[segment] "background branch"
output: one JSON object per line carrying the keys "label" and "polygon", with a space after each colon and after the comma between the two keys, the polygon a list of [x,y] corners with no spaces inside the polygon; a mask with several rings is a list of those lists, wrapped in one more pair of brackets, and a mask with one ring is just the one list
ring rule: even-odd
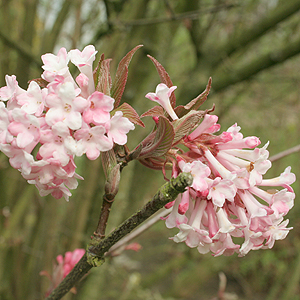
{"label": "background branch", "polygon": [[265,16],[252,26],[250,27],[239,28],[234,32],[232,33],[231,37],[227,40],[225,45],[219,45],[217,51],[223,54],[215,56],[216,60],[213,61],[213,67],[219,64],[223,58],[229,56],[236,51],[249,46],[249,44],[255,41],[271,29],[277,26],[281,22],[285,20],[295,13],[300,10],[300,1],[296,0],[290,1],[283,1]]}
{"label": "background branch", "polygon": [[293,147],[279,153],[274,155],[269,158],[270,161],[273,162],[280,159],[293,153],[298,152],[300,151],[300,144],[298,145]]}
{"label": "background branch", "polygon": [[8,46],[12,49],[17,51],[19,55],[36,65],[39,69],[40,67],[41,69],[42,63],[41,59],[37,57],[33,52],[32,54],[32,49],[25,43],[23,41],[17,40],[19,41],[13,40],[10,36],[3,32],[0,27],[0,39]]}
{"label": "background branch", "polygon": [[146,19],[140,19],[128,21],[111,21],[110,24],[113,25],[120,25],[124,27],[137,26],[143,26],[157,24],[174,21],[178,21],[186,19],[193,20],[199,19],[203,14],[214,13],[225,9],[229,9],[237,6],[233,4],[223,4],[221,5],[220,5],[209,8],[197,10],[187,12],[178,14],[173,14],[169,17],[156,18]]}

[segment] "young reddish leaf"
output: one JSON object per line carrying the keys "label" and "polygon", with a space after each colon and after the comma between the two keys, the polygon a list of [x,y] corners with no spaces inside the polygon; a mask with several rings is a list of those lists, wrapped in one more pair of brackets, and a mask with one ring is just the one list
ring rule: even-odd
{"label": "young reddish leaf", "polygon": [[135,124],[142,126],[140,127],[145,127],[144,123],[141,120],[139,116],[136,111],[135,111],[133,107],[131,107],[128,103],[124,103],[116,109],[114,110],[117,111],[121,111],[123,112],[123,116],[127,118],[132,122]]}
{"label": "young reddish leaf", "polygon": [[111,95],[115,100],[114,108],[118,107],[119,104],[124,91],[127,80],[128,74],[128,67],[131,60],[134,54],[142,45],[138,45],[129,52],[126,55],[120,62],[117,69],[115,79],[112,85],[111,91]]}
{"label": "young reddish leaf", "polygon": [[152,108],[147,111],[141,115],[141,119],[143,117],[149,116],[154,117],[163,116],[165,117],[164,111],[162,107],[160,106],[156,106]]}
{"label": "young reddish leaf", "polygon": [[102,53],[100,57],[99,61],[96,68],[94,69],[93,74],[94,81],[95,85],[95,87],[97,87],[99,78],[100,71],[102,63],[104,60],[104,53]]}
{"label": "young reddish leaf", "polygon": [[43,88],[48,87],[46,86],[50,83],[42,78],[36,78],[38,79],[33,79],[28,82],[30,83],[31,81],[35,81],[39,86],[39,87]]}
{"label": "young reddish leaf", "polygon": [[139,144],[134,150],[129,153],[129,159],[132,160],[133,160],[137,159],[140,154],[143,147],[142,144]]}
{"label": "young reddish leaf", "polygon": [[171,123],[168,119],[164,117],[160,117],[157,125],[157,129],[153,132],[148,135],[142,142],[143,148],[138,158],[138,159],[142,159],[152,157],[158,157],[162,156],[171,148],[175,134],[173,127]]}
{"label": "young reddish leaf", "polygon": [[167,169],[166,164],[165,166],[166,162],[165,156],[160,156],[162,157],[153,157],[141,159],[139,161],[145,166],[152,169],[157,170],[162,170],[163,168]]}
{"label": "young reddish leaf", "polygon": [[175,108],[175,112],[179,118],[183,116],[192,110],[197,110],[206,100],[208,95],[211,88],[212,79],[210,77],[207,85],[205,90],[198,96],[194,99],[184,106],[181,105]]}
{"label": "young reddish leaf", "polygon": [[196,127],[197,127],[203,117],[204,117],[205,113],[204,111],[196,111],[192,110],[181,118],[172,122],[175,131],[175,135],[173,143],[173,145],[179,142],[184,136],[188,134]]}
{"label": "young reddish leaf", "polygon": [[[157,70],[160,77],[161,82],[167,85],[169,88],[173,86],[172,80],[171,79],[169,75],[166,71],[165,69],[156,59],[149,55],[147,55],[152,61],[154,64]],[[172,93],[170,97],[170,102],[172,107],[174,108],[176,104],[176,98],[174,93]]]}
{"label": "young reddish leaf", "polygon": [[99,60],[101,61],[100,65],[98,65],[99,71],[97,69],[96,74],[98,71],[98,78],[96,87],[96,91],[98,91],[110,96],[111,86],[110,66],[110,63],[111,59],[107,59],[103,60]]}

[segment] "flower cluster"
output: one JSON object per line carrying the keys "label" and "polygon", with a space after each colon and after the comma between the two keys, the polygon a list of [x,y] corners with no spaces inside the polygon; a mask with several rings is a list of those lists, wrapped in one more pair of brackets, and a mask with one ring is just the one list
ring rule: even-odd
{"label": "flower cluster", "polygon": [[[201,254],[211,252],[214,256],[225,255],[231,255],[236,252],[241,256],[246,255],[249,251],[264,248],[272,248],[275,241],[285,238],[291,228],[287,228],[288,220],[283,221],[283,218],[293,206],[295,195],[290,185],[295,181],[295,175],[289,171],[292,169],[288,166],[280,176],[272,179],[264,179],[263,176],[272,165],[268,158],[267,144],[261,148],[256,148],[260,143],[259,137],[244,137],[240,131],[240,127],[235,124],[219,135],[214,134],[221,129],[217,123],[218,117],[214,115],[205,114],[202,122],[193,130],[182,139],[181,144],[188,148],[188,151],[184,151],[178,147],[167,154],[167,158],[172,164],[172,176],[177,177],[180,172],[189,172],[194,176],[193,184],[173,202],[167,204],[165,208],[172,208],[171,213],[165,218],[167,228],[177,227],[180,231],[172,239],[176,242],[185,242],[187,246],[198,249]],[[168,88],[164,83],[157,86],[156,93],[150,93],[145,96],[161,104],[175,123],[178,118],[169,102],[169,98],[174,87]],[[237,242],[243,240],[242,244]]]}
{"label": "flower cluster", "polygon": [[[97,52],[92,45],[85,47],[82,52],[76,49],[67,52],[65,48],[60,49],[57,55],[49,54],[42,55],[43,67],[42,79],[30,81],[27,91],[20,88],[14,75],[10,76],[6,75],[6,82],[7,86],[0,88],[0,150],[8,156],[11,165],[20,171],[23,177],[31,184],[35,184],[42,196],[50,194],[56,198],[65,197],[66,201],[71,194],[69,190],[77,187],[77,179],[82,177],[75,173],[74,157],[85,154],[91,160],[96,159],[102,151],[107,151],[113,148],[114,143],[124,145],[127,141],[127,133],[134,129],[134,125],[123,115],[122,111],[114,110],[114,99],[95,89],[92,65]],[[70,60],[79,69],[80,73],[75,80],[70,73],[68,65]]]}
{"label": "flower cluster", "polygon": [[[52,290],[56,288],[63,279],[67,276],[82,257],[84,255],[85,251],[86,250],[78,248],[73,251],[73,252],[69,251],[65,253],[64,258],[61,254],[56,257],[57,264],[56,262],[53,266],[53,271],[51,275],[46,271],[42,271],[41,270],[40,275],[44,275],[48,277],[50,280],[51,284],[48,291],[47,290],[46,296],[48,296],[52,291]],[[74,287],[73,289],[73,293],[76,293],[76,289]]]}

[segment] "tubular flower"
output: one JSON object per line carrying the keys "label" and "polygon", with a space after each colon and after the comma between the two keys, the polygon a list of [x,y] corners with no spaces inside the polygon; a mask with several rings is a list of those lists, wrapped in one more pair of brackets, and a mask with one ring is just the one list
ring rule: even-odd
{"label": "tubular flower", "polygon": [[[112,117],[111,112],[114,108],[114,99],[95,90],[92,65],[97,51],[91,45],[84,48],[82,52],[76,49],[69,52],[64,48],[59,49],[57,56],[50,53],[42,55],[43,69],[42,79],[31,81],[27,90],[20,89],[15,76],[5,76],[7,86],[0,88],[0,150],[9,157],[10,164],[21,172],[22,176],[31,184],[35,185],[42,196],[50,194],[56,198],[64,197],[67,201],[71,195],[69,189],[77,188],[77,179],[84,179],[75,172],[76,167],[74,157],[86,154],[89,159],[95,159],[99,156],[101,151],[107,151],[113,148],[114,143],[124,145],[127,140],[127,133],[134,129],[134,125],[120,112],[116,112]],[[68,65],[70,61],[79,68],[80,73],[75,81],[69,71]]]}
{"label": "tubular flower", "polygon": [[[256,137],[244,137],[240,132],[240,127],[235,124],[219,136],[213,135],[221,128],[217,123],[217,116],[205,115],[201,124],[183,139],[182,144],[190,149],[186,152],[178,152],[172,161],[173,165],[172,170],[174,178],[181,172],[189,172],[194,176],[194,181],[184,194],[180,195],[174,202],[168,203],[165,207],[173,209],[165,219],[167,228],[177,227],[179,231],[172,239],[175,243],[184,242],[188,247],[196,248],[201,253],[211,252],[213,256],[237,254],[244,257],[250,250],[272,248],[275,241],[285,238],[291,228],[283,218],[293,206],[295,195],[290,185],[295,181],[295,176],[289,167],[278,177],[271,179],[264,179],[263,177],[272,165],[268,158],[267,144],[261,148],[257,148],[261,141]],[[271,191],[264,187],[275,187],[280,190]],[[243,243],[236,243],[236,238],[244,238]]]}
{"label": "tubular flower", "polygon": [[157,85],[155,93],[147,93],[145,97],[160,104],[170,116],[173,120],[179,119],[178,118],[171,105],[169,97],[170,97],[172,93],[177,87],[178,86],[173,86],[169,89],[167,85],[161,83]]}
{"label": "tubular flower", "polygon": [[[40,274],[48,277],[50,281],[50,286],[47,292],[46,293],[46,298],[60,283],[71,271],[83,256],[85,254],[85,250],[83,249],[78,248],[73,251],[74,252],[69,251],[64,254],[64,256],[60,254],[56,257],[56,261],[53,265],[53,270],[51,275],[46,271],[41,271]],[[74,286],[71,291],[71,292],[76,293],[76,289]]]}

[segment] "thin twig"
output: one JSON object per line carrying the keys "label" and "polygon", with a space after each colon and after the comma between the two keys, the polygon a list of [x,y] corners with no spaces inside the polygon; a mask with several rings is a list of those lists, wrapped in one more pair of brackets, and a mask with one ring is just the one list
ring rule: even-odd
{"label": "thin twig", "polygon": [[105,185],[105,193],[103,197],[103,200],[98,223],[96,230],[95,230],[93,238],[104,239],[108,220],[110,214],[111,208],[119,189],[120,174],[123,169],[133,158],[130,154],[128,149],[126,145],[121,147],[116,145],[113,150],[106,152],[102,153],[102,160],[105,171],[107,179]]}
{"label": "thin twig", "polygon": [[272,163],[273,162],[280,159],[293,153],[298,152],[300,151],[300,144],[298,145],[293,147],[279,153],[270,157],[269,159]]}
{"label": "thin twig", "polygon": [[99,219],[97,227],[94,233],[94,237],[99,238],[101,239],[105,237],[105,233],[108,220],[113,202],[114,202],[114,198],[110,200],[104,195]]}

